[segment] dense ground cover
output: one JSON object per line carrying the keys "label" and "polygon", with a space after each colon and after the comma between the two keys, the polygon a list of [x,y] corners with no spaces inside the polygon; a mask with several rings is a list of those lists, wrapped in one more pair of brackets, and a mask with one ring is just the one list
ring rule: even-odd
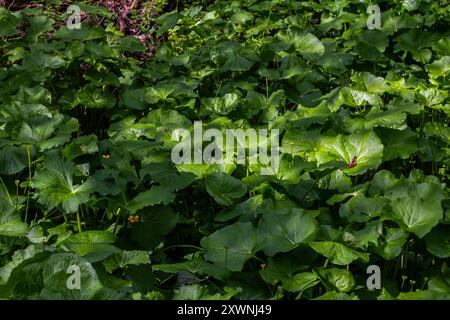
{"label": "dense ground cover", "polygon": [[[180,2],[177,7],[162,1],[146,16],[135,10],[123,16],[113,8],[79,4],[84,13],[81,29],[69,30],[65,25],[70,14],[58,6],[0,6],[0,298],[15,299],[358,299],[450,299],[450,234],[449,167],[450,5],[445,1],[377,1],[381,10],[381,28],[368,30],[367,2],[354,0],[324,1],[257,0],[217,1],[206,4],[200,1]],[[260,175],[260,164],[174,164],[171,157],[174,129],[193,130],[193,121],[202,121],[205,128],[280,130],[280,168],[274,175]],[[381,271],[381,290],[367,289],[368,266],[378,266]],[[80,289],[68,278],[80,270]]]}

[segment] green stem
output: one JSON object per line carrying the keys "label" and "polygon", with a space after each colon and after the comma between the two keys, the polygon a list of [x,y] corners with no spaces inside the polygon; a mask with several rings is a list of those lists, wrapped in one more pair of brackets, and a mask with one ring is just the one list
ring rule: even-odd
{"label": "green stem", "polygon": [[81,223],[81,221],[79,212],[78,210],[76,214],[77,220],[78,230],[80,234],[82,232]]}
{"label": "green stem", "polygon": [[190,248],[197,249],[201,251],[203,251],[203,248],[197,246],[191,245],[173,245],[168,247],[167,247],[162,250],[163,251],[164,251],[174,248]]}
{"label": "green stem", "polygon": [[218,96],[220,90],[222,86],[223,82],[220,82],[219,86],[216,92],[214,102],[215,102]]}
{"label": "green stem", "polygon": [[405,282],[406,281],[408,277],[404,275],[402,275],[402,280],[401,289],[399,290],[403,290]]}
{"label": "green stem", "polygon": [[113,234],[116,234],[117,227],[119,222],[120,216],[120,214],[121,208],[119,208],[116,213],[117,216],[116,221],[113,232]]}
{"label": "green stem", "polygon": [[260,262],[264,264],[267,263],[265,261],[255,255],[251,256]]}
{"label": "green stem", "polygon": [[424,290],[424,289],[428,282],[428,278],[426,277],[425,276],[422,287],[421,286],[420,290]]}
{"label": "green stem", "polygon": [[27,145],[27,151],[28,169],[28,184],[26,192],[27,194],[27,198],[25,214],[25,223],[27,223],[28,214],[29,206],[30,193],[31,185],[31,180],[32,176],[31,165],[30,146]]}
{"label": "green stem", "polygon": [[2,178],[0,176],[0,181],[5,191],[9,201],[12,206],[13,203],[11,197],[5,184]]}
{"label": "green stem", "polygon": [[174,274],[170,275],[170,276],[159,283],[161,285],[167,281],[177,275],[175,274]]}
{"label": "green stem", "polygon": [[218,286],[208,278],[205,279],[211,284],[211,285],[215,287],[217,291],[221,292],[222,294],[226,294],[226,291]]}

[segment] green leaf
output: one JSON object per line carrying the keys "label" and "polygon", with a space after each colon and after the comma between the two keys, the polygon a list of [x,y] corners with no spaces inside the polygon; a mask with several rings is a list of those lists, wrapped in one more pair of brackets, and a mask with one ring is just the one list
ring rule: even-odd
{"label": "green leaf", "polygon": [[24,57],[23,65],[27,68],[32,70],[47,69],[58,69],[66,65],[66,61],[61,56],[52,54],[45,53],[44,51],[36,49],[34,51],[32,48],[32,52]]}
{"label": "green leaf", "polygon": [[[440,202],[445,198],[443,188],[436,177],[432,176],[430,178],[419,175],[413,171],[408,179],[402,179],[390,190],[386,191],[386,197],[391,200],[392,211],[387,211],[386,215],[408,231],[414,233],[420,238],[424,237],[438,222],[444,218],[443,209]],[[417,181],[417,179],[423,179],[423,181]]]}
{"label": "green leaf", "polygon": [[351,294],[350,295],[343,292],[330,291],[318,297],[313,299],[314,300],[359,300],[357,295]]}
{"label": "green leaf", "polygon": [[144,109],[147,103],[147,99],[145,91],[145,89],[129,89],[125,91],[124,92],[122,96],[122,100],[125,106],[134,109],[140,110]]}
{"label": "green leaf", "polygon": [[106,18],[111,18],[115,15],[113,13],[106,8],[105,7],[95,6],[83,3],[78,3],[77,5],[79,6],[81,10],[94,15],[99,15]]}
{"label": "green leaf", "polygon": [[383,236],[383,241],[380,241],[379,246],[375,248],[375,251],[386,260],[391,260],[397,257],[401,254],[404,245],[409,237],[409,233],[399,228],[389,228],[385,236]]}
{"label": "green leaf", "polygon": [[435,256],[444,259],[450,257],[450,226],[446,226],[442,225],[432,229],[430,233],[426,235],[425,239],[428,251]]}
{"label": "green leaf", "polygon": [[450,293],[442,293],[430,290],[416,290],[418,291],[410,292],[402,292],[398,295],[396,299],[399,300],[450,300]]}
{"label": "green leaf", "polygon": [[209,293],[206,287],[195,284],[196,285],[185,285],[176,290],[172,300],[228,300],[243,290],[240,288],[224,288],[225,294],[218,293],[212,294]]}
{"label": "green leaf", "polygon": [[38,37],[45,32],[49,30],[52,26],[54,22],[54,20],[46,16],[30,16],[32,17],[27,17],[27,21],[32,25],[27,29],[27,39],[32,41],[33,42],[37,41]]}
{"label": "green leaf", "polygon": [[382,127],[401,130],[401,129],[405,129],[406,125],[405,122],[406,118],[406,114],[402,112],[396,110],[392,110],[382,111],[379,109],[374,107],[363,117],[352,118],[348,117],[344,119],[344,124],[346,128],[351,132],[364,131],[372,129],[376,127]]}
{"label": "green leaf", "polygon": [[312,272],[305,272],[297,274],[296,274],[286,280],[283,281],[282,285],[283,289],[284,289],[290,292],[301,292],[305,290],[313,287],[317,285],[319,282],[318,278],[316,274]]}
{"label": "green leaf", "polygon": [[169,96],[175,92],[175,88],[173,87],[168,86],[164,86],[162,87],[153,87],[145,89],[144,93],[145,95],[145,101],[150,104],[154,104],[163,101],[167,100]]}
{"label": "green leaf", "polygon": [[170,29],[174,27],[177,23],[181,16],[175,9],[174,11],[168,12],[158,17],[155,21],[159,24],[161,25],[157,32],[157,37],[159,37]]}
{"label": "green leaf", "polygon": [[152,189],[140,193],[127,204],[127,209],[131,211],[136,211],[149,206],[153,206],[159,204],[169,204],[174,201],[175,195],[168,189],[164,187],[158,186],[154,186],[150,188]]}
{"label": "green leaf", "polygon": [[252,224],[248,222],[244,223],[238,222],[219,230],[201,240],[201,244],[204,249],[204,255],[205,259],[210,261],[231,271],[241,271],[245,262],[253,256],[256,248],[256,231]]}
{"label": "green leaf", "polygon": [[332,160],[343,161],[349,166],[355,158],[355,166],[352,168],[347,168],[343,171],[348,175],[359,175],[364,173],[368,170],[377,168],[381,164],[383,153],[383,146],[380,140],[372,130],[367,132],[359,133],[355,133],[347,136],[339,135],[336,137],[324,137],[321,141],[322,145],[316,155],[319,164],[325,163]]}
{"label": "green leaf", "polygon": [[67,213],[77,212],[80,205],[88,202],[93,187],[89,180],[81,184],[74,184],[73,178],[75,167],[72,162],[64,160],[55,152],[50,152],[46,154],[42,169],[38,170],[32,180],[32,186],[36,188],[38,200],[50,209],[59,206]]}
{"label": "green leaf", "polygon": [[232,163],[223,165],[224,164],[209,164],[204,163],[200,164],[181,164],[176,166],[178,171],[192,174],[196,176],[196,179],[202,179],[214,173],[225,174],[231,174],[234,170],[236,168],[236,164]]}
{"label": "green leaf", "polygon": [[26,234],[28,230],[28,225],[22,221],[18,215],[12,215],[2,214],[0,217],[0,235],[14,237],[18,237],[22,236]]}
{"label": "green leaf", "polygon": [[0,37],[5,37],[15,35],[17,26],[19,25],[21,21],[19,17],[18,16],[13,14],[5,8],[4,7],[0,7]]}
{"label": "green leaf", "polygon": [[147,174],[149,174],[153,180],[161,184],[162,186],[171,190],[180,190],[185,188],[195,181],[195,176],[190,173],[178,172],[177,169],[168,163],[153,163],[145,164],[145,159],[142,163],[143,167],[140,172],[140,176],[143,177]]}
{"label": "green leaf", "polygon": [[444,56],[450,56],[450,40],[447,38],[443,38],[436,42],[435,41],[432,45],[434,51],[435,50],[439,55]]}
{"label": "green leaf", "polygon": [[98,143],[98,139],[96,135],[89,135],[85,136],[82,136],[74,140],[64,148],[62,152],[66,159],[71,160],[80,156],[88,154],[93,154],[99,152]]}
{"label": "green leaf", "polygon": [[39,143],[40,149],[42,151],[48,150],[62,145],[70,140],[71,134],[79,129],[79,125],[78,121],[74,118],[68,118],[63,121],[56,126],[53,136]]}
{"label": "green leaf", "polygon": [[213,113],[216,113],[220,115],[226,115],[238,107],[239,103],[239,96],[235,93],[228,93],[221,97],[202,99],[202,103],[207,110]]}
{"label": "green leaf", "polygon": [[368,92],[371,93],[383,93],[387,91],[389,91],[390,87],[388,83],[384,78],[380,77],[378,77],[368,72],[363,72],[359,74],[357,74],[351,79],[358,85],[360,85],[363,90]]}
{"label": "green leaf", "polygon": [[224,206],[229,206],[233,204],[234,200],[242,197],[247,191],[246,185],[241,182],[240,180],[228,175],[224,173],[212,173],[206,177],[205,183],[207,192],[213,197],[216,202]]}
{"label": "green leaf", "polygon": [[440,59],[433,62],[433,63],[426,66],[426,69],[432,79],[438,79],[441,77],[448,77],[448,75],[450,71],[450,56],[445,56]]}
{"label": "green leaf", "polygon": [[0,174],[6,175],[10,175],[15,174],[21,171],[27,167],[27,150],[25,146],[21,147],[11,146],[6,146],[0,150]]}
{"label": "green leaf", "polygon": [[[273,258],[268,258],[267,265],[262,266],[263,268],[259,273],[262,279],[266,282],[273,285],[277,284],[280,281],[286,281],[290,282],[290,279],[297,273],[303,269],[317,258],[317,254],[306,246],[302,247],[299,247],[288,253],[275,255]],[[302,264],[298,263],[301,259]],[[295,284],[295,278],[292,284]]]}
{"label": "green leaf", "polygon": [[328,258],[333,263],[339,265],[348,265],[356,260],[360,259],[365,262],[369,262],[369,254],[359,252],[349,248],[342,244],[336,242],[328,241],[324,241],[320,242],[315,242],[309,243],[312,249]]}
{"label": "green leaf", "polygon": [[421,62],[427,62],[431,56],[431,52],[425,48],[430,47],[430,44],[432,37],[430,32],[424,30],[411,28],[411,30],[403,33],[396,39],[398,44],[401,49],[407,52],[410,52],[414,60]]}
{"label": "green leaf", "polygon": [[48,241],[48,239],[45,235],[44,233],[44,229],[39,225],[32,225],[29,231],[27,232],[26,237],[31,243],[43,243],[47,241]]}
{"label": "green leaf", "polygon": [[300,244],[311,239],[317,229],[317,222],[313,217],[306,215],[297,209],[293,209],[290,213],[284,214],[276,213],[264,214],[257,228],[258,242],[258,247],[262,249],[267,256],[274,256],[276,253],[289,251],[295,248]]}
{"label": "green leaf", "polygon": [[225,222],[239,216],[244,216],[253,217],[258,215],[257,211],[263,202],[262,196],[257,196],[249,199],[245,201],[230,207],[225,208],[216,215],[215,220],[221,222]]}
{"label": "green leaf", "polygon": [[124,269],[126,266],[131,265],[149,264],[150,262],[149,252],[145,251],[134,250],[132,251],[122,251],[118,253],[114,254],[103,261],[103,266],[104,264],[106,270],[111,273],[113,271],[119,268]]}
{"label": "green leaf", "polygon": [[338,190],[340,192],[345,192],[349,190],[352,185],[352,182],[350,177],[346,175],[343,171],[338,169],[333,171],[329,174],[319,179],[318,183],[318,187],[322,189],[334,190]]}
{"label": "green leaf", "polygon": [[321,41],[317,37],[310,33],[299,32],[294,30],[290,30],[286,32],[282,31],[277,34],[276,37],[283,42],[294,46],[297,51],[301,54],[305,56],[318,55],[320,56],[324,54],[325,48]]}
{"label": "green leaf", "polygon": [[247,71],[253,66],[254,62],[250,60],[236,52],[234,52],[229,55],[228,56],[226,61],[222,68],[222,71],[227,71],[240,72]]}
{"label": "green leaf", "polygon": [[0,285],[3,285],[7,283],[14,269],[24,262],[28,261],[28,262],[46,255],[47,252],[42,245],[32,244],[24,249],[15,251],[13,255],[11,260],[4,264],[0,269]]}
{"label": "green leaf", "polygon": [[310,163],[305,162],[299,157],[292,157],[284,153],[281,157],[276,175],[277,179],[282,180],[283,182],[295,184],[298,183],[301,178],[301,174],[305,171],[313,169],[314,165]]}
{"label": "green leaf", "polygon": [[113,233],[106,231],[86,231],[71,236],[65,240],[60,244],[62,248],[64,248],[73,252],[90,262],[97,262],[103,260],[112,255],[121,251],[119,249],[111,244],[117,240]]}
{"label": "green leaf", "polygon": [[424,128],[424,132],[427,136],[431,136],[440,138],[443,142],[450,145],[450,129],[447,125],[440,123],[433,122],[429,122],[427,123],[426,123]]}
{"label": "green leaf", "polygon": [[369,105],[380,106],[381,104],[379,97],[377,94],[367,92],[362,90],[346,87],[344,87],[339,93],[338,100],[335,102],[339,105],[344,104],[353,107],[357,107]]}
{"label": "green leaf", "polygon": [[377,134],[380,138],[384,146],[383,157],[383,161],[389,161],[398,158],[403,159],[407,159],[410,157],[420,149],[419,142],[417,134],[410,129],[409,127],[404,130],[397,130],[385,128],[376,128]]}
{"label": "green leaf", "polygon": [[85,45],[85,51],[93,58],[102,58],[100,57],[108,58],[112,58],[116,56],[117,55],[112,47],[106,43],[98,43],[87,42]]}
{"label": "green leaf", "polygon": [[251,21],[255,18],[254,17],[250,12],[246,11],[239,11],[235,13],[234,13],[230,19],[230,21],[234,24],[244,24],[249,21]]}
{"label": "green leaf", "polygon": [[87,85],[76,93],[75,97],[74,106],[80,105],[80,104],[89,108],[111,108],[115,106],[116,100],[112,94],[110,93],[95,87],[92,85]]}
{"label": "green leaf", "polygon": [[164,272],[169,273],[174,273],[187,272],[195,276],[200,275],[209,275],[219,280],[225,280],[229,276],[230,272],[226,269],[206,262],[203,259],[197,258],[194,259],[177,263],[167,264],[161,264],[151,266],[155,270]]}
{"label": "green leaf", "polygon": [[66,27],[62,27],[55,32],[54,37],[61,40],[69,42],[76,40],[85,41],[97,39],[103,37],[104,31],[100,28],[91,28],[84,24],[81,29],[70,29]]}
{"label": "green leaf", "polygon": [[385,289],[387,288],[382,288],[381,291],[380,295],[377,298],[377,300],[395,300],[394,296],[387,290]]}
{"label": "green leaf", "polygon": [[437,225],[439,221],[443,219],[443,211],[439,202],[430,201],[426,201],[422,198],[403,197],[395,200],[392,204],[393,211],[389,215],[394,221],[398,222],[401,226],[406,228],[406,230],[415,234],[420,238],[426,235],[433,227]]}
{"label": "green leaf", "polygon": [[339,212],[340,216],[350,222],[365,222],[375,217],[380,216],[384,207],[389,201],[384,198],[366,198],[365,196],[358,194],[353,197],[348,201],[340,207]]}
{"label": "green leaf", "polygon": [[[72,253],[54,253],[47,258],[29,263],[25,263],[15,270],[9,281],[8,285],[14,288],[14,294],[11,296],[20,299],[62,300],[79,300],[94,299],[96,293],[102,289],[102,285],[95,269],[89,262]],[[69,274],[67,272],[71,266],[79,268],[81,278],[80,279],[81,287],[77,290],[69,289],[67,283]]]}
{"label": "green leaf", "polygon": [[436,291],[444,294],[448,294],[450,291],[450,274],[449,269],[446,263],[443,263],[441,267],[441,273],[434,276],[429,280],[428,285],[428,290]]}
{"label": "green leaf", "polygon": [[150,210],[143,212],[142,217],[140,215],[140,222],[133,224],[132,230],[131,239],[135,241],[148,250],[154,249],[177,224],[179,220],[178,215],[174,213],[170,207],[155,207]]}
{"label": "green leaf", "polygon": [[374,176],[372,181],[368,192],[370,196],[375,195],[383,194],[396,185],[399,180],[399,179],[396,178],[394,174],[389,171],[385,170],[382,170],[377,172]]}
{"label": "green leaf", "polygon": [[306,131],[298,129],[288,129],[283,138],[281,151],[293,155],[299,155],[309,161],[316,161],[316,151],[320,147],[321,143],[321,138],[319,132],[316,130],[310,130]]}
{"label": "green leaf", "polygon": [[348,226],[342,235],[342,240],[349,246],[356,249],[361,249],[367,251],[369,245],[373,245],[377,246],[380,235],[382,229],[380,220],[376,220],[366,223],[364,228],[356,230]]}
{"label": "green leaf", "polygon": [[323,283],[330,291],[349,292],[355,287],[355,281],[353,276],[351,272],[345,269],[331,268],[322,268],[316,269],[314,271]]}

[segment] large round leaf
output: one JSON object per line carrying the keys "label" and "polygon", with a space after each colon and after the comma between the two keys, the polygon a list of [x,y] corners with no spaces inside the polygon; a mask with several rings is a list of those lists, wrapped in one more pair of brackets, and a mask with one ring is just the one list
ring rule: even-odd
{"label": "large round leaf", "polygon": [[265,214],[258,225],[257,229],[258,241],[258,245],[264,252],[267,256],[273,256],[277,253],[290,251],[306,240],[310,239],[317,229],[317,221],[312,217],[304,214],[299,210],[293,210],[287,214],[281,214],[274,212],[269,214]]}
{"label": "large round leaf", "polygon": [[392,202],[392,212],[387,213],[390,217],[408,231],[414,233],[420,238],[426,235],[443,217],[443,211],[440,202],[430,201],[423,201],[425,199],[409,197],[402,197]]}
{"label": "large round leaf", "polygon": [[313,55],[323,55],[325,51],[325,48],[322,42],[314,35],[310,33],[304,33],[293,30],[290,30],[286,32],[282,31],[276,35],[278,39],[287,44],[294,46],[297,51],[301,54],[306,56]]}
{"label": "large round leaf", "polygon": [[347,136],[339,135],[336,137],[324,137],[321,141],[322,145],[316,154],[319,164],[325,163],[331,161],[342,161],[346,163],[348,167],[343,171],[349,175],[359,175],[364,173],[368,170],[377,168],[381,163],[383,155],[383,146],[380,140],[373,131],[369,131],[361,133],[355,133]]}
{"label": "large round leaf", "polygon": [[209,236],[202,239],[201,244],[204,249],[204,257],[208,260],[231,271],[241,271],[245,262],[254,255],[256,244],[256,230],[250,222],[242,223],[238,222],[217,231]]}
{"label": "large round leaf", "polygon": [[175,213],[174,213],[170,207],[163,206],[159,207],[153,207],[150,209],[141,210],[142,214],[140,217],[141,222],[133,224],[131,239],[137,242],[146,249],[150,250],[157,246],[162,241],[164,236],[168,234],[177,224],[179,220],[179,216]]}
{"label": "large round leaf", "polygon": [[90,262],[98,262],[112,255],[120,252],[120,249],[111,244],[115,242],[116,238],[112,232],[104,231],[96,231],[92,230],[72,235],[61,243],[62,248],[72,251]]}
{"label": "large round leaf", "polygon": [[443,188],[436,177],[432,176],[424,176],[417,172],[412,172],[408,179],[401,178],[394,187],[385,191],[386,197],[390,199],[392,210],[386,210],[386,215],[408,231],[415,233],[420,239],[424,236],[443,219],[443,210],[441,202],[445,197]]}
{"label": "large round leaf", "polygon": [[79,185],[75,184],[73,180],[75,168],[74,164],[61,158],[54,152],[49,152],[46,156],[42,170],[37,171],[32,181],[32,186],[36,188],[39,201],[44,204],[50,209],[59,206],[61,206],[63,210],[70,213],[78,210],[79,205],[87,202],[91,193],[93,188],[89,181],[86,182]]}
{"label": "large round leaf", "polygon": [[235,199],[242,197],[247,191],[246,185],[242,183],[239,179],[235,178],[224,173],[211,173],[206,179],[206,189],[209,194],[213,197],[216,202],[222,205],[227,206],[232,205]]}

